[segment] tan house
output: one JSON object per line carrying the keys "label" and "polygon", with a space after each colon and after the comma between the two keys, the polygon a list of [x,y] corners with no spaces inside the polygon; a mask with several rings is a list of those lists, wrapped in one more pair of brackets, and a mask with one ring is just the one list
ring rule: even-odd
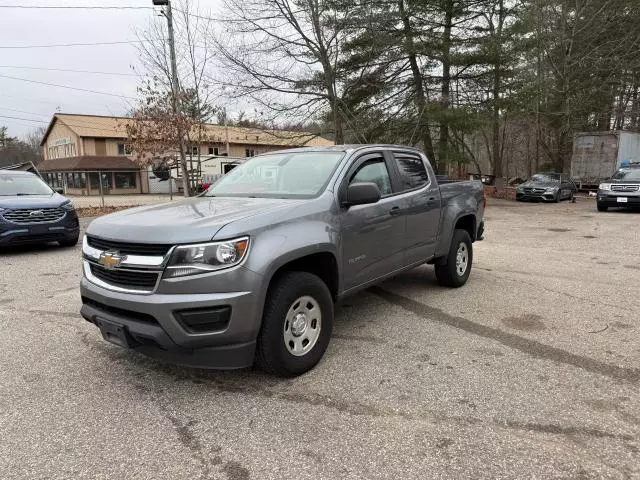
{"label": "tan house", "polygon": [[[53,116],[41,142],[44,160],[37,168],[52,187],[63,187],[67,194],[90,195],[109,194],[127,194],[148,193],[153,190],[153,176],[147,168],[142,168],[134,162],[134,158],[126,142],[126,123],[131,120],[126,117],[115,117],[58,113]],[[216,170],[221,174],[225,174],[233,158],[244,158],[267,152],[292,147],[332,145],[331,141],[309,133],[302,132],[276,131],[208,124],[205,128],[206,141],[198,145],[189,147],[189,154],[194,158],[199,156],[208,166],[209,171]]]}

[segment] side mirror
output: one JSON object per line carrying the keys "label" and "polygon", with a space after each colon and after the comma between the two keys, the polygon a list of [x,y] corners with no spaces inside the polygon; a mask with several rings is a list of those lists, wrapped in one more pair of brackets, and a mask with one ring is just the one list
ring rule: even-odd
{"label": "side mirror", "polygon": [[381,193],[376,183],[364,182],[361,183],[355,183],[348,186],[344,203],[348,207],[358,205],[378,203],[381,197]]}
{"label": "side mirror", "polygon": [[53,188],[53,190],[57,193],[62,195],[63,193],[64,195],[64,189],[60,187],[56,187],[58,188]]}

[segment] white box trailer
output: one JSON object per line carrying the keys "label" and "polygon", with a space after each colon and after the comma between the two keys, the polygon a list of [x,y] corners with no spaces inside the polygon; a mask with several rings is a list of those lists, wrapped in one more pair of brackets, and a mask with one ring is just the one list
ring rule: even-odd
{"label": "white box trailer", "polygon": [[571,161],[571,177],[580,189],[595,189],[600,182],[611,177],[618,168],[627,163],[640,162],[640,133],[624,131],[615,131],[611,132],[597,132],[579,133],[574,136],[573,149]]}

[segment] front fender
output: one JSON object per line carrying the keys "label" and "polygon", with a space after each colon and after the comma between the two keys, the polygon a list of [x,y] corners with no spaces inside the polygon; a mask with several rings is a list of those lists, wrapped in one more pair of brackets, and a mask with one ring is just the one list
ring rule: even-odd
{"label": "front fender", "polygon": [[274,276],[279,269],[291,262],[306,256],[318,253],[328,253],[332,254],[340,266],[339,230],[330,223],[318,220],[305,222],[287,223],[270,228],[252,239],[245,267],[259,274],[262,278],[261,286],[258,292],[259,317],[261,317],[269,286]]}

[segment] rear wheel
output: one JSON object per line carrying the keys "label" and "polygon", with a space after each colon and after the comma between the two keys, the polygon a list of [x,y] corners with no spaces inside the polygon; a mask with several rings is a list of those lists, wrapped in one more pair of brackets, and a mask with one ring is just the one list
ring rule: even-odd
{"label": "rear wheel", "polygon": [[456,288],[463,286],[467,281],[471,270],[473,257],[472,242],[470,235],[466,230],[458,229],[454,232],[449,252],[446,258],[446,263],[442,265],[435,265],[435,270],[436,276],[440,284],[444,286]]}
{"label": "rear wheel", "polygon": [[333,300],[325,283],[318,277],[306,272],[288,272],[279,277],[269,289],[264,310],[262,327],[257,342],[256,365],[266,372],[288,377],[299,375],[313,368],[322,359],[330,340],[333,321]]}
{"label": "rear wheel", "polygon": [[597,203],[597,211],[602,212],[606,212],[608,209],[608,207],[599,203]]}

